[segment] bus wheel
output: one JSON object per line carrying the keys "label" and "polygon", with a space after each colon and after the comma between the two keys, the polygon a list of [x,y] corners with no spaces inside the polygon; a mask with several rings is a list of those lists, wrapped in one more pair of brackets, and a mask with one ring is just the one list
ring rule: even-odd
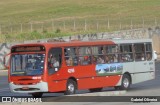
{"label": "bus wheel", "polygon": [[122,90],[128,90],[130,86],[131,82],[130,76],[126,74],[124,74],[122,78],[122,82],[120,88]]}
{"label": "bus wheel", "polygon": [[67,82],[67,88],[64,94],[67,95],[75,94],[77,85],[75,81],[71,79],[70,78]]}
{"label": "bus wheel", "polygon": [[98,92],[102,91],[103,88],[92,88],[94,89],[89,89],[90,92]]}
{"label": "bus wheel", "polygon": [[42,92],[38,92],[36,93],[32,93],[32,97],[35,98],[41,98],[43,94]]}

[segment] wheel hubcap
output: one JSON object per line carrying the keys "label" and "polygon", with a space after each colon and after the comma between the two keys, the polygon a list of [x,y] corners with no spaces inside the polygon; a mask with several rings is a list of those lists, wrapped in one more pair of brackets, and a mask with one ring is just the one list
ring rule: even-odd
{"label": "wheel hubcap", "polygon": [[127,88],[128,88],[129,84],[129,81],[126,77],[123,82],[124,87]]}
{"label": "wheel hubcap", "polygon": [[73,84],[69,84],[68,86],[68,90],[72,93],[74,93],[74,85]]}

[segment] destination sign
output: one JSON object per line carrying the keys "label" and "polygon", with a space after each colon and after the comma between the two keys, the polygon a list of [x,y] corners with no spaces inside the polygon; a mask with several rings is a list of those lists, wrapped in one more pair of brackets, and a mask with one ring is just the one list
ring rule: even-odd
{"label": "destination sign", "polygon": [[45,47],[43,46],[20,46],[18,47],[13,47],[11,50],[12,53],[19,52],[36,52],[45,51]]}

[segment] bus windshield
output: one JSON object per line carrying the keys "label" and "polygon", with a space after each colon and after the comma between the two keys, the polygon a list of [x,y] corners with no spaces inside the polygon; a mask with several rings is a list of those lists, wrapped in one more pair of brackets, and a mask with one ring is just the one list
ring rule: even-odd
{"label": "bus windshield", "polygon": [[42,75],[43,73],[44,68],[44,64],[45,54],[14,54],[13,56],[12,54],[11,61],[11,75],[16,76],[29,76],[38,75]]}

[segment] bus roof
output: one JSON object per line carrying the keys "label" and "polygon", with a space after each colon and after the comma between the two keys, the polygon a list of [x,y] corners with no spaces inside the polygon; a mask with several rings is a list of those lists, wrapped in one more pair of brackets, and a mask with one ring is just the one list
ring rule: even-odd
{"label": "bus roof", "polygon": [[117,44],[118,44],[124,43],[123,44],[127,43],[125,44],[130,43],[142,43],[146,42],[144,43],[151,42],[152,42],[152,39],[122,39],[124,40],[120,39],[116,39],[118,40],[111,40]]}
{"label": "bus roof", "polygon": [[57,47],[64,46],[62,47],[71,46],[88,46],[92,45],[90,46],[94,45],[98,45],[107,44],[112,45],[116,44],[112,41],[108,40],[104,41],[105,40],[101,41],[75,41],[71,42],[73,41],[67,42],[51,42],[39,43],[35,43],[21,44],[12,46],[12,47],[21,46],[34,46],[38,45],[49,46],[53,46],[53,45]]}
{"label": "bus roof", "polygon": [[100,40],[84,41],[78,41],[62,42],[47,42],[43,43],[45,42],[41,43],[42,42],[37,43],[33,43],[21,44],[12,46],[12,47],[21,46],[35,46],[39,45],[48,46],[53,46],[53,45],[57,47],[60,47],[64,46],[62,47],[73,46],[87,46],[102,45],[107,45],[105,44],[111,45],[124,43],[123,44],[127,43],[125,44],[130,43],[139,43],[148,42],[152,42],[152,39],[134,39],[130,40],[126,39],[108,39],[110,40],[106,39],[108,40]]}

